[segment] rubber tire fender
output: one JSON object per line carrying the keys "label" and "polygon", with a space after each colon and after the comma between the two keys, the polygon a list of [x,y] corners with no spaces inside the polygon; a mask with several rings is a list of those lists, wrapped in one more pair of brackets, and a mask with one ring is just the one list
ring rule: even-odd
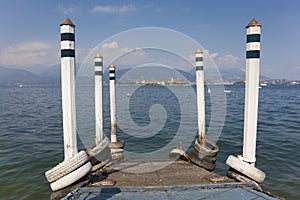
{"label": "rubber tire fender", "polygon": [[54,191],[56,191],[64,188],[74,183],[86,175],[91,171],[92,167],[91,163],[89,162],[88,162],[82,166],[74,171],[61,178],[54,182],[50,184],[51,189]]}
{"label": "rubber tire fender", "polygon": [[46,179],[51,183],[63,177],[68,174],[77,169],[88,161],[88,157],[85,151],[81,151],[75,155],[71,158],[60,163],[58,165],[51,169],[45,172]]}

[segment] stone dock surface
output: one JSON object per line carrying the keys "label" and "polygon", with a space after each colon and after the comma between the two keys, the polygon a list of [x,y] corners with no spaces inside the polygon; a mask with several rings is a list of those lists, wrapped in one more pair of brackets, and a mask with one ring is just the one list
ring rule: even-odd
{"label": "stone dock surface", "polygon": [[79,183],[63,190],[52,194],[51,199],[59,199],[68,194],[64,199],[138,199],[142,198],[147,199],[198,199],[203,197],[211,199],[207,197],[221,197],[225,194],[232,199],[238,198],[249,199],[257,198],[258,199],[277,199],[257,191],[250,184],[242,183],[236,183],[233,179],[210,172],[189,162],[181,160],[174,161],[164,160],[126,160],[115,163],[108,167],[104,166],[92,173],[92,177],[87,180],[83,180]]}
{"label": "stone dock surface", "polygon": [[[161,186],[191,185],[200,184],[208,184],[214,182],[223,182],[234,181],[228,178],[208,171],[204,169],[185,161],[177,160],[179,161],[159,160],[127,160],[113,165],[110,167],[102,170],[98,170],[94,175],[94,181],[101,181],[101,178],[106,181],[116,181],[113,187],[138,187]],[[98,175],[99,179],[97,180]]]}

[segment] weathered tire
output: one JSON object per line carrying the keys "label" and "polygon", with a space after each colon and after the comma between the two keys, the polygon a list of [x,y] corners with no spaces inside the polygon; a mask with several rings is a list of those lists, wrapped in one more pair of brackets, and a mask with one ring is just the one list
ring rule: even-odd
{"label": "weathered tire", "polygon": [[198,138],[195,142],[194,148],[198,153],[199,156],[204,158],[205,157],[215,157],[217,154],[219,150],[218,146],[215,144],[213,145],[211,141],[207,140],[206,142],[206,146],[201,145],[198,140]]}
{"label": "weathered tire", "polygon": [[263,182],[266,176],[265,173],[252,165],[248,163],[237,157],[231,155],[227,158],[226,163],[226,164],[240,173],[245,175],[246,176],[259,183]]}
{"label": "weathered tire", "polygon": [[120,153],[124,153],[124,150],[122,149],[112,149],[110,150],[111,154],[111,155]]}
{"label": "weathered tire", "polygon": [[227,172],[227,177],[232,178],[240,182],[244,182],[253,184],[256,189],[262,192],[263,190],[259,184],[253,180],[240,173],[234,169],[233,168],[229,168]]}
{"label": "weathered tire", "polygon": [[213,163],[211,163],[203,159],[200,159],[196,153],[194,152],[196,151],[191,151],[193,152],[189,153],[190,161],[194,164],[205,169],[209,171],[212,171],[215,167],[216,165]]}
{"label": "weathered tire", "polygon": [[120,160],[124,159],[124,154],[122,153],[118,153],[110,155],[112,156],[112,160]]}
{"label": "weathered tire", "polygon": [[101,142],[101,143],[91,149],[88,149],[88,153],[91,157],[92,156],[99,154],[100,152],[110,146],[109,145],[110,142],[107,137]]}
{"label": "weathered tire", "polygon": [[58,164],[58,165],[51,169],[45,172],[46,179],[51,183],[63,177],[73,171],[77,169],[88,161],[88,157],[85,151],[81,151],[75,155],[71,158]]}
{"label": "weathered tire", "polygon": [[196,155],[198,155],[199,159],[201,160],[205,160],[206,161],[214,164],[216,162],[217,158],[217,154],[214,156],[206,156],[202,153],[200,153],[195,149],[193,150]]}
{"label": "weathered tire", "polygon": [[82,166],[74,171],[61,178],[54,182],[50,184],[51,189],[54,191],[56,191],[64,188],[74,183],[89,173],[89,172],[92,168],[92,166],[90,162],[88,162]]}
{"label": "weathered tire", "polygon": [[111,142],[109,145],[110,148],[113,149],[123,149],[124,147],[124,142]]}
{"label": "weathered tire", "polygon": [[110,154],[111,152],[109,146],[109,141],[106,137],[101,143],[92,149],[87,149],[87,152],[89,156],[89,159],[92,164],[93,165],[103,161],[111,158]]}
{"label": "weathered tire", "polygon": [[106,148],[102,150],[104,151],[98,153],[98,154],[91,156],[89,156],[89,161],[90,161],[92,165],[94,165],[100,162],[102,163],[104,160],[111,159],[111,151],[109,147]]}

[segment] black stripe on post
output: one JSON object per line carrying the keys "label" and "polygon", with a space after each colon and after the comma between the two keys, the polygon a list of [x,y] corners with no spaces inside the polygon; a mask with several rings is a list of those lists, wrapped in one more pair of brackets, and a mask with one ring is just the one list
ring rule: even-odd
{"label": "black stripe on post", "polygon": [[196,66],[196,71],[201,70],[203,70],[203,66]]}
{"label": "black stripe on post", "polygon": [[95,62],[95,66],[103,66],[103,62]]}
{"label": "black stripe on post", "polygon": [[110,77],[110,80],[115,80],[115,77]]}
{"label": "black stripe on post", "polygon": [[246,54],[246,59],[255,58],[260,58],[260,51],[258,50],[249,50],[251,51],[247,51]]}
{"label": "black stripe on post", "polygon": [[109,72],[111,73],[115,73],[115,69],[110,69]]}
{"label": "black stripe on post", "polygon": [[62,33],[61,36],[61,41],[75,41],[75,37],[74,33]]}
{"label": "black stripe on post", "polygon": [[95,71],[95,75],[97,76],[98,75],[102,76],[103,75],[102,71]]}
{"label": "black stripe on post", "polygon": [[203,57],[197,57],[195,58],[196,62],[201,61],[203,61]]}
{"label": "black stripe on post", "polygon": [[254,42],[260,42],[260,34],[251,34],[247,35],[247,43]]}
{"label": "black stripe on post", "polygon": [[61,51],[61,58],[66,57],[75,57],[75,50],[69,49],[64,49],[62,50]]}

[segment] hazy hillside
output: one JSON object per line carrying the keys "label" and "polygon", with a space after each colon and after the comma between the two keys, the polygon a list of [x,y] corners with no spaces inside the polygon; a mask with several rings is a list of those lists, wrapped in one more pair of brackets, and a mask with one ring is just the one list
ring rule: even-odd
{"label": "hazy hillside", "polygon": [[61,75],[61,71],[60,64],[56,65],[50,67],[46,69],[37,75],[43,78],[52,83],[60,83]]}
{"label": "hazy hillside", "polygon": [[[245,71],[242,70],[237,68],[232,68],[230,69],[221,69],[220,72],[224,81],[241,81],[245,80]],[[260,80],[264,80],[271,79],[271,78],[261,75],[260,76]]]}
{"label": "hazy hillside", "polygon": [[[0,85],[4,85],[29,84],[33,85],[36,84],[60,84],[60,78],[61,80],[60,71],[60,64],[53,66],[46,69],[37,75],[25,70],[2,67],[0,67]],[[234,68],[232,69],[220,70],[222,77],[223,81],[228,82],[241,81],[245,80],[245,72],[240,69]],[[183,75],[188,81],[195,82],[195,69],[188,72],[181,70],[175,70]],[[119,69],[116,73],[117,80],[131,69]],[[103,77],[104,82],[108,83],[109,79],[108,72],[108,67],[104,73],[104,79]],[[260,76],[260,80],[265,80],[270,78],[264,76]],[[159,79],[161,74],[154,73],[153,76],[155,78],[157,74],[157,79]],[[76,66],[80,66],[80,64],[76,64]],[[206,76],[210,76],[207,73]],[[213,78],[208,80],[214,80]],[[89,77],[86,78],[90,79]]]}
{"label": "hazy hillside", "polygon": [[4,67],[0,67],[0,85],[6,85],[25,84],[38,84],[46,82],[40,77],[28,71],[20,69],[13,69]]}

